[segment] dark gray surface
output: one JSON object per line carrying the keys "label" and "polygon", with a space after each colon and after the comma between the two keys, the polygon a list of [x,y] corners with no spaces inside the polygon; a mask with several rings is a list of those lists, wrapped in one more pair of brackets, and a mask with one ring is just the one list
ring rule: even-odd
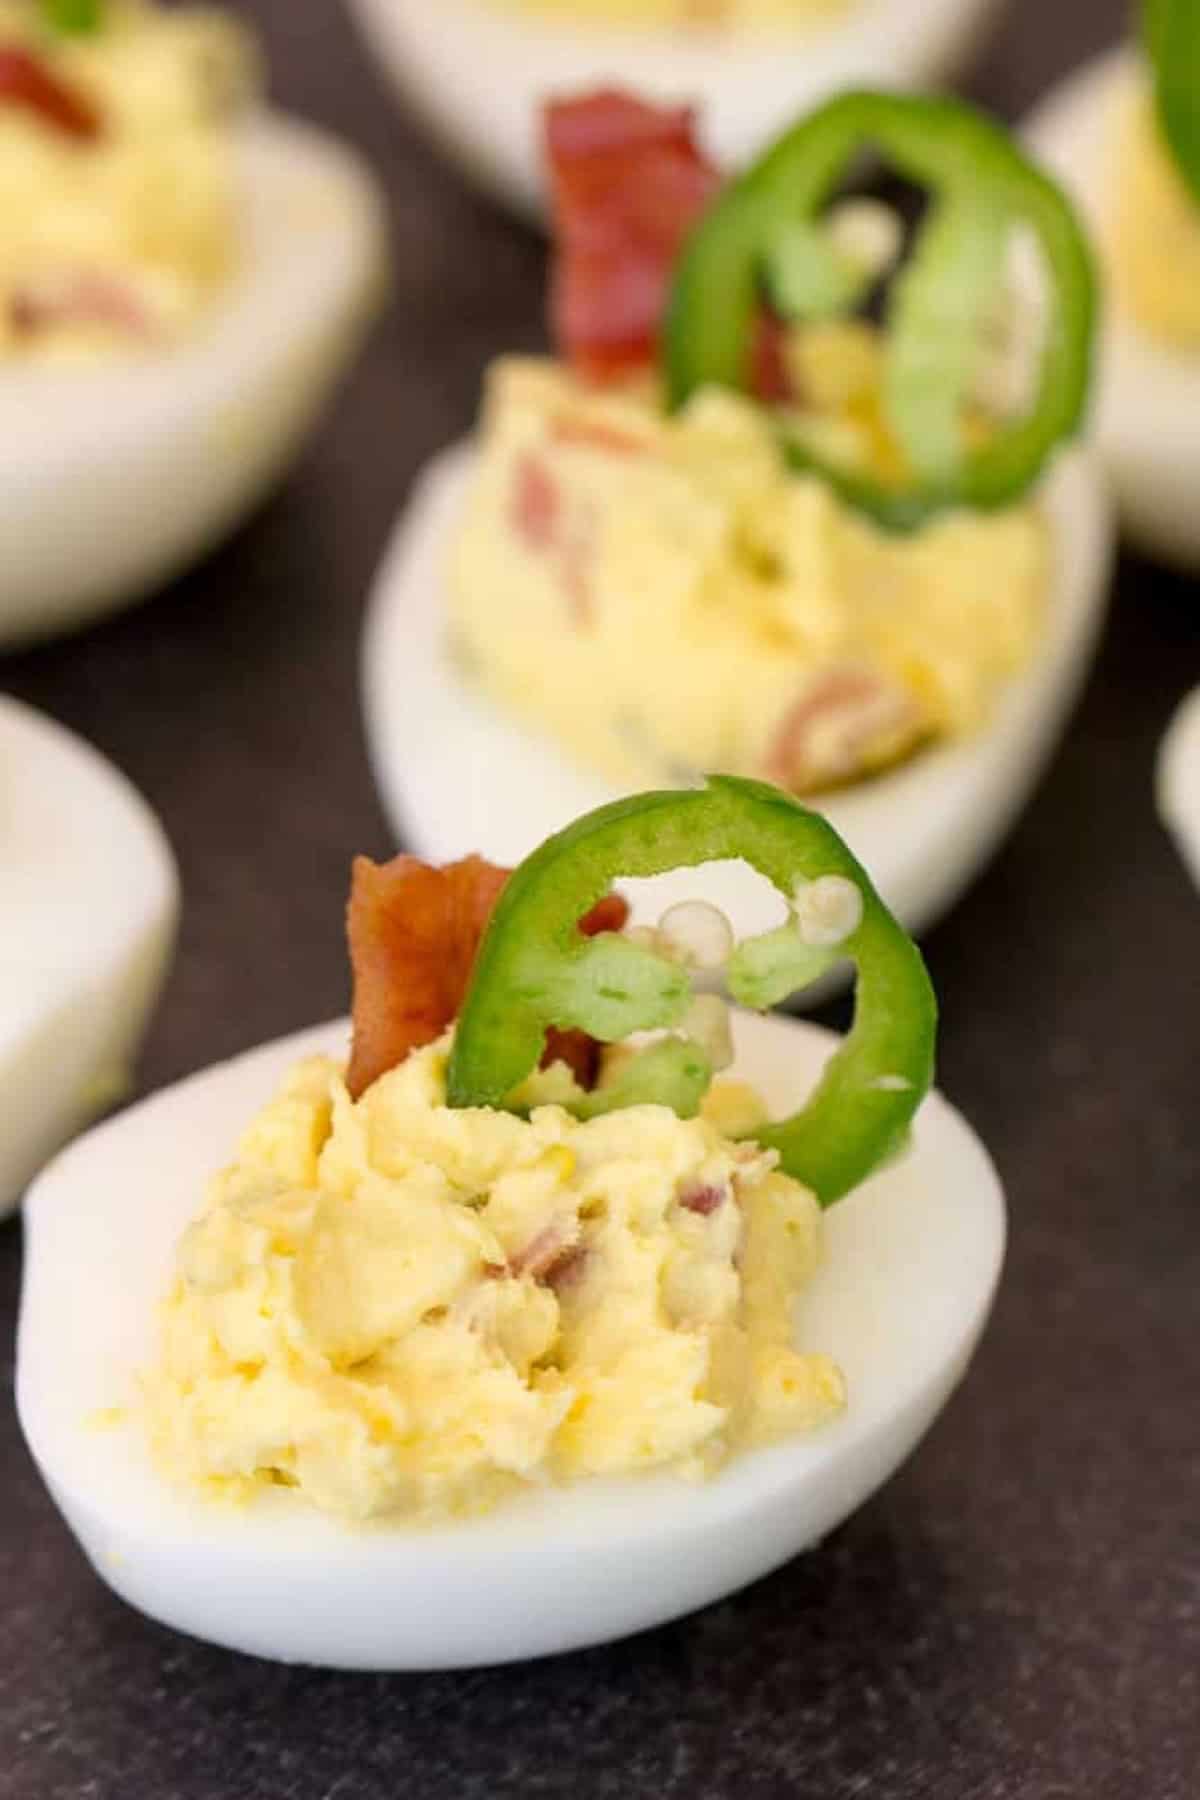
{"label": "dark gray surface", "polygon": [[[927,946],[944,1003],[943,1083],[992,1145],[1010,1189],[1013,1243],[998,1313],[966,1385],[911,1465],[822,1549],[726,1604],[630,1643],[525,1669],[420,1678],[353,1678],[285,1670],[203,1648],[143,1622],[106,1593],[83,1564],[27,1460],[8,1402],[0,1419],[5,1484],[0,1492],[0,1794],[7,1800],[446,1800],[561,1795],[906,1800],[1191,1800],[1200,1760],[1197,1401],[1200,1384],[1197,1074],[1200,906],[1152,815],[1152,755],[1173,703],[1200,675],[1197,591],[1132,560],[1122,568],[1108,642],[1075,727],[1039,797],[993,869]],[[180,956],[143,1063],[149,1088],[239,1048],[338,1011],[346,1000],[340,917],[349,854],[391,848],[366,770],[355,693],[357,634],[365,586],[408,482],[429,452],[469,427],[486,358],[537,337],[541,251],[533,239],[465,191],[390,107],[330,0],[258,0],[281,99],[356,139],[387,175],[398,264],[393,307],[327,430],[281,496],[229,548],[155,602],[75,640],[0,662],[0,683],[91,737],[138,782],[164,817],[182,862],[186,907]],[[980,71],[975,90],[1011,114],[1118,28],[1120,0],[1017,0]],[[0,1228],[0,1303],[10,1344],[20,1260],[18,1227]]]}

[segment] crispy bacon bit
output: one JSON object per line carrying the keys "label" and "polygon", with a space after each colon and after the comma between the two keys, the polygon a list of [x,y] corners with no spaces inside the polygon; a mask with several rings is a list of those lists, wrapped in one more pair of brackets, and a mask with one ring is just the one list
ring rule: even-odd
{"label": "crispy bacon bit", "polygon": [[769,751],[765,772],[770,780],[799,794],[845,781],[860,774],[874,746],[882,740],[903,740],[920,734],[921,718],[917,704],[907,692],[875,671],[856,667],[834,669],[810,688],[786,717]]}
{"label": "crispy bacon bit", "polygon": [[672,269],[688,232],[719,189],[720,177],[696,144],[692,109],[653,107],[617,90],[601,90],[575,100],[551,103],[545,111],[545,140],[552,181],[557,256],[551,284],[551,326],[560,351],[580,374],[597,381],[615,378],[653,358]]}
{"label": "crispy bacon bit", "polygon": [[577,1244],[566,1249],[560,1256],[544,1273],[540,1279],[559,1294],[577,1285],[581,1279],[589,1259],[589,1251],[585,1245]]}
{"label": "crispy bacon bit", "polygon": [[543,1279],[572,1247],[568,1233],[568,1228],[563,1222],[557,1222],[544,1228],[521,1250],[509,1257],[509,1269],[511,1274],[518,1277],[527,1274],[536,1280]]}
{"label": "crispy bacon bit", "polygon": [[706,1184],[687,1190],[678,1196],[678,1202],[681,1207],[702,1217],[709,1217],[721,1207],[729,1197],[729,1191],[722,1185]]}
{"label": "crispy bacon bit", "polygon": [[0,47],[0,103],[23,107],[62,134],[83,141],[94,141],[102,134],[102,118],[88,97],[65,83],[31,52],[17,47]]}
{"label": "crispy bacon bit", "polygon": [[564,413],[555,418],[551,427],[551,437],[555,442],[563,445],[594,449],[615,455],[643,455],[651,448],[646,438],[602,420],[587,419]]}
{"label": "crispy bacon bit", "polygon": [[380,867],[362,856],[354,860],[347,926],[354,979],[353,1046],[347,1082],[356,1098],[386,1070],[402,1062],[411,1051],[433,1041],[458,1013],[481,936],[509,872],[474,856],[439,869],[406,855]]}
{"label": "crispy bacon bit", "polygon": [[528,1275],[533,1279],[557,1290],[574,1284],[581,1275],[588,1253],[584,1245],[571,1239],[569,1225],[559,1222],[547,1227],[537,1234],[525,1248],[509,1258],[509,1273],[515,1277]]}
{"label": "crispy bacon bit", "polygon": [[609,894],[600,900],[581,922],[580,928],[586,936],[596,936],[606,932],[622,931],[629,918],[629,904],[620,894]]}
{"label": "crispy bacon bit", "polygon": [[577,506],[569,516],[563,504],[561,492],[551,473],[535,452],[528,452],[518,461],[509,498],[509,522],[514,533],[533,554],[555,556],[557,578],[566,599],[572,625],[582,630],[591,622],[591,574],[594,557],[595,520],[585,506]]}
{"label": "crispy bacon bit", "polygon": [[[510,871],[473,856],[439,869],[404,854],[381,866],[362,856],[354,861],[347,927],[354,982],[352,1052],[346,1082],[356,1099],[381,1075],[402,1063],[412,1051],[434,1041],[459,1013],[482,935]],[[595,1084],[599,1049],[584,1033],[550,1033],[544,1060],[565,1060],[583,1085]],[[622,927],[629,913],[626,903],[616,895],[606,897],[579,925],[588,936]]]}
{"label": "crispy bacon bit", "polygon": [[510,502],[510,523],[516,535],[532,550],[543,551],[550,549],[556,544],[561,520],[561,492],[543,461],[534,452],[527,452],[520,460],[517,466]]}
{"label": "crispy bacon bit", "polygon": [[127,285],[102,272],[78,272],[17,290],[10,301],[10,316],[14,331],[26,338],[57,325],[94,324],[117,330],[133,338],[148,339],[154,335],[154,323],[138,295]]}
{"label": "crispy bacon bit", "polygon": [[751,383],[754,394],[764,403],[783,405],[795,399],[795,389],[784,355],[788,328],[771,312],[764,308],[758,320],[752,352]]}

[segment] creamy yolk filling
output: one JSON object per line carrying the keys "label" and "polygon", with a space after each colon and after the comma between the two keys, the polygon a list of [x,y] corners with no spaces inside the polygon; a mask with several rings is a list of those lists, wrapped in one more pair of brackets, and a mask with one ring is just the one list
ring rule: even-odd
{"label": "creamy yolk filling", "polygon": [[[764,777],[798,794],[820,791],[884,768],[931,739],[964,737],[984,725],[1002,686],[1032,656],[1043,627],[1050,576],[1049,528],[1035,505],[944,516],[909,538],[886,535],[839,500],[826,483],[788,469],[769,412],[739,395],[710,389],[669,417],[649,385],[615,391],[586,386],[557,363],[507,358],[491,370],[481,433],[479,464],[450,569],[450,642],[465,671],[496,699],[621,785],[636,788],[713,770]],[[801,403],[793,423],[824,451],[886,474],[896,454],[881,420],[881,346],[871,329],[851,323],[809,330],[785,348]]]}
{"label": "creamy yolk filling", "polygon": [[1200,207],[1176,167],[1160,131],[1150,94],[1143,92],[1124,104],[1118,123],[1109,188],[1113,197],[1109,224],[1111,277],[1118,299],[1131,317],[1153,337],[1184,350],[1200,351]]}
{"label": "creamy yolk filling", "polygon": [[717,1084],[697,1120],[645,1105],[579,1123],[558,1103],[571,1084],[562,1064],[531,1080],[529,1118],[489,1110],[453,1111],[443,1104],[448,1035],[350,1100],[338,1066],[323,1058],[302,1063],[252,1125],[179,1246],[176,1276],[163,1308],[160,1362],[145,1378],[147,1418],[154,1454],[171,1477],[240,1500],[278,1482],[295,1487],[314,1505],[352,1520],[399,1513],[478,1512],[518,1484],[668,1469],[693,1478],[712,1471],[737,1449],[819,1426],[843,1407],[843,1382],[828,1358],[793,1348],[793,1302],[819,1260],[820,1212],[811,1194],[774,1168],[774,1154],[724,1137],[720,1126],[744,1128],[757,1102],[738,1084]]}
{"label": "creamy yolk filling", "polygon": [[98,115],[99,135],[84,142],[65,134],[33,109],[0,100],[0,357],[87,360],[176,337],[189,328],[236,269],[240,248],[240,212],[230,115],[250,94],[257,73],[249,41],[235,22],[207,9],[166,10],[139,0],[108,0],[103,28],[97,33],[52,39],[38,28],[37,9],[21,0],[0,0],[0,48],[27,50]]}

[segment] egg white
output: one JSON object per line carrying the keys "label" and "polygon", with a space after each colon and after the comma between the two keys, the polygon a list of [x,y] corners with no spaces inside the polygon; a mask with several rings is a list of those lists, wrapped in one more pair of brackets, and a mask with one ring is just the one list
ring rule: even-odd
{"label": "egg white", "polygon": [[[1112,303],[1104,320],[1098,389],[1094,412],[1094,439],[1111,472],[1125,530],[1144,549],[1186,567],[1200,567],[1200,357],[1157,342]],[[1114,130],[1121,109],[1144,78],[1135,52],[1124,47],[1092,61],[1052,92],[1038,107],[1024,128],[1026,139],[1079,205],[1102,255],[1108,227],[1110,182],[1114,173]]]}
{"label": "egg white", "polygon": [[[294,1036],[188,1079],[91,1132],[44,1173],[28,1199],[25,1279],[18,1341],[17,1402],[24,1433],[58,1506],[102,1579],[131,1604],[164,1623],[224,1646],[285,1661],[374,1670],[433,1669],[512,1661],[609,1640],[687,1613],[752,1581],[818,1541],[868,1497],[912,1450],[962,1376],[986,1319],[1004,1255],[1003,1192],[984,1149],[958,1113],[934,1095],[918,1117],[913,1151],[828,1213],[825,1263],[796,1310],[799,1341],[834,1355],[849,1381],[848,1412],[819,1434],[741,1456],[707,1485],[666,1476],[531,1489],[481,1519],[432,1527],[351,1527],[316,1512],[290,1490],[271,1490],[247,1508],[224,1508],[175,1488],[153,1467],[135,1414],[103,1427],[96,1411],[136,1401],[136,1372],[155,1356],[156,1306],[168,1282],[176,1238],[201,1201],[205,1179],[290,1065],[303,1054],[345,1051],[343,1022]],[[737,1074],[756,1083],[778,1113],[799,1104],[832,1046],[830,1034],[796,1022],[742,1015],[736,1018]]]}
{"label": "egg white", "polygon": [[243,265],[191,337],[166,349],[78,367],[0,363],[0,407],[5,422],[0,454],[0,645],[59,632],[148,592],[211,547],[261,499],[300,448],[360,341],[383,288],[384,248],[383,203],[373,178],[349,149],[307,125],[266,113],[239,129]]}
{"label": "egg white", "polygon": [[1200,886],[1200,691],[1198,687],[1180,707],[1160,749],[1157,770],[1157,799],[1160,816],[1173,837],[1187,868]]}
{"label": "egg white", "polygon": [[997,8],[997,0],[853,0],[845,15],[821,24],[803,20],[792,32],[601,31],[528,19],[478,0],[348,0],[382,69],[472,179],[529,215],[540,216],[546,199],[539,141],[539,110],[546,97],[615,83],[654,100],[696,102],[702,107],[702,139],[722,166],[739,167],[806,109],[841,88],[860,84],[918,88],[950,79],[967,61]]}
{"label": "egg white", "polygon": [[9,697],[0,696],[0,1213],[13,1210],[28,1180],[69,1135],[115,1097],[131,1063],[168,966],[178,912],[178,883],[171,851],[155,816],[119,772],[83,741]]}
{"label": "egg white", "polygon": [[[362,680],[368,743],[377,784],[398,835],[416,853],[440,863],[475,850],[502,864],[516,864],[546,836],[617,794],[604,777],[575,764],[558,745],[499,711],[485,696],[468,686],[450,659],[445,640],[445,571],[472,472],[474,450],[461,446],[441,455],[420,479],[384,560],[371,601],[362,650]],[[1113,541],[1106,492],[1085,451],[1063,456],[1046,482],[1043,499],[1054,535],[1053,589],[1045,638],[1030,668],[1009,683],[986,730],[966,741],[929,750],[891,771],[819,802],[910,932],[925,929],[953,903],[996,849],[1027,800],[1054,749],[1088,672],[1105,613]],[[706,877],[705,892],[730,913],[742,935],[778,924],[781,904],[762,881],[737,865],[722,865]],[[631,892],[636,923],[653,924],[665,907],[695,891],[695,876],[683,873],[637,884]]]}

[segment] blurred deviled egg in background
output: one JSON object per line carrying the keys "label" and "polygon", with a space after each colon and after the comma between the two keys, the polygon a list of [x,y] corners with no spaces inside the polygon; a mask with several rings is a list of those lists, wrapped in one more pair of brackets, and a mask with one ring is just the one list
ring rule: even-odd
{"label": "blurred deviled egg in background", "polygon": [[253,506],[299,448],[360,341],[383,284],[383,210],[373,181],[355,155],[327,136],[259,105],[255,47],[232,17],[207,8],[167,9],[150,0],[0,0],[0,399],[5,425],[0,470],[0,644],[50,634],[142,594],[208,548]]}
{"label": "blurred deviled egg in background", "polygon": [[1200,885],[1200,688],[1190,695],[1177,712],[1160,752],[1157,777],[1159,814],[1175,840],[1186,867]]}
{"label": "blurred deviled egg in background", "polygon": [[158,821],[122,775],[74,735],[10,698],[0,696],[0,1107],[0,1215],[14,1209],[28,1180],[72,1132],[121,1095],[169,961],[178,910],[178,885],[173,858]]}
{"label": "blurred deviled egg in background", "polygon": [[951,79],[967,62],[997,6],[997,0],[706,0],[438,0],[349,0],[379,63],[473,178],[527,212],[544,213],[546,196],[538,139],[538,109],[545,99],[596,81],[630,87],[660,101],[690,100],[702,105],[714,151],[722,162],[743,163],[803,107],[853,84],[923,87]]}
{"label": "blurred deviled egg in background", "polygon": [[[491,370],[477,439],[443,456],[418,485],[378,580],[363,653],[365,703],[375,772],[401,837],[436,860],[476,847],[508,864],[582,808],[643,785],[686,784],[713,770],[769,779],[827,811],[910,929],[925,926],[960,894],[1011,824],[1048,759],[1086,674],[1102,617],[1112,543],[1106,490],[1085,450],[1069,449],[1087,402],[1095,299],[1087,251],[1069,206],[996,125],[957,102],[873,94],[833,101],[803,121],[740,182],[725,185],[693,139],[687,114],[604,93],[554,105],[548,116],[559,234],[552,298],[556,359],[503,359]],[[868,140],[939,197],[906,257],[898,220],[873,200],[838,197],[837,182]],[[758,916],[751,892],[727,869],[720,897],[742,924]],[[882,324],[864,305],[890,280]]]}
{"label": "blurred deviled egg in background", "polygon": [[1107,302],[1097,409],[1097,440],[1114,478],[1124,525],[1142,548],[1188,567],[1200,567],[1200,189],[1200,7],[1192,0],[1153,0],[1145,9],[1141,42],[1111,51],[1072,75],[1038,107],[1027,128],[1030,142],[1076,199],[1093,230],[1106,276]]}

